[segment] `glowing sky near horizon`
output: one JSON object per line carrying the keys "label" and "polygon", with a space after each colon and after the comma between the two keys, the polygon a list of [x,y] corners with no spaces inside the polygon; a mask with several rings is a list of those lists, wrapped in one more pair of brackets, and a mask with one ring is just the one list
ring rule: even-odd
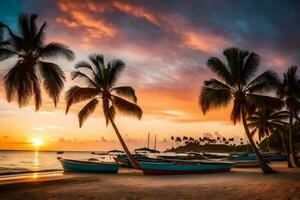
{"label": "glowing sky near horizon", "polygon": [[[181,1],[148,1],[144,0],[134,1],[51,0],[17,0],[5,1],[0,0],[0,19],[17,31],[17,16],[21,13],[37,13],[39,17],[39,24],[46,20],[48,24],[46,31],[46,42],[61,42],[69,46],[76,54],[75,62],[55,61],[62,66],[68,77],[76,61],[86,59],[89,54],[96,52],[104,54],[107,59],[118,58],[122,59],[127,66],[118,85],[132,85],[136,90],[139,104],[145,113],[141,121],[128,117],[122,116],[117,117],[116,122],[130,148],[145,146],[148,132],[158,135],[158,147],[163,150],[171,145],[170,136],[188,136],[199,137],[209,133],[214,137],[217,133],[229,137],[244,137],[242,128],[238,123],[235,127],[229,120],[230,107],[212,111],[203,116],[198,105],[198,96],[203,80],[214,76],[206,66],[207,59],[211,56],[217,56],[223,59],[222,52],[224,48],[234,46],[257,52],[262,58],[260,72],[266,69],[272,69],[281,74],[291,65],[297,65],[300,60],[300,26],[299,1],[243,1],[233,0],[229,1],[215,0],[195,1],[191,0]],[[8,104],[5,99],[2,82],[5,72],[12,65],[14,60],[10,60],[0,63],[1,84],[0,89],[0,149],[34,149],[31,138],[40,138],[43,142],[39,149],[61,150],[99,150],[119,148],[119,144],[111,127],[106,127],[99,107],[97,112],[79,129],[76,114],[81,105],[75,106],[69,116],[64,114],[65,105],[63,95],[57,109],[45,96],[41,111],[36,114],[32,105],[20,110],[14,103]],[[68,79],[65,89],[77,83]]]}

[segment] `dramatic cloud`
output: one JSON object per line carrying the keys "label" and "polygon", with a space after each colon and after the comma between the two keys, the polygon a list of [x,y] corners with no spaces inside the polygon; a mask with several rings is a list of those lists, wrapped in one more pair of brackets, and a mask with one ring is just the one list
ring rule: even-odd
{"label": "dramatic cloud", "polygon": [[[61,42],[67,45],[75,51],[77,60],[72,62],[56,60],[63,68],[67,75],[66,89],[81,82],[69,80],[69,72],[73,70],[75,62],[87,58],[89,54],[96,52],[103,53],[107,62],[114,58],[121,58],[127,66],[118,85],[131,85],[136,89],[139,104],[143,108],[144,117],[140,125],[126,121],[122,126],[128,135],[129,143],[143,144],[143,139],[137,138],[139,133],[143,131],[147,132],[146,128],[153,130],[159,126],[163,138],[167,138],[174,133],[187,131],[192,135],[198,135],[204,131],[210,132],[219,131],[221,135],[244,134],[240,126],[233,127],[229,120],[230,107],[210,112],[204,117],[200,111],[198,104],[198,97],[200,88],[204,80],[215,77],[205,65],[209,57],[214,56],[224,59],[222,52],[226,47],[236,46],[250,51],[254,51],[261,55],[261,65],[259,72],[270,68],[281,74],[291,65],[297,65],[300,61],[300,26],[299,1],[269,1],[205,0],[201,1],[191,0],[187,1],[175,0],[152,1],[144,0],[135,1],[129,0],[61,0],[57,1],[47,0],[42,1],[34,0],[13,0],[5,3],[0,2],[0,6],[5,11],[0,13],[0,20],[11,26],[13,30],[17,32],[17,13],[36,13],[40,15],[39,22],[47,21],[46,38],[47,42]],[[0,63],[0,76],[1,80],[0,93],[0,120],[13,124],[14,120],[22,122],[27,131],[44,132],[61,135],[54,137],[74,143],[72,134],[77,134],[78,141],[89,141],[85,138],[88,134],[96,144],[108,143],[113,139],[110,132],[105,128],[100,108],[93,117],[98,119],[88,120],[84,128],[79,131],[75,114],[83,104],[75,105],[72,109],[71,116],[68,121],[64,119],[65,103],[63,97],[57,109],[53,108],[53,103],[44,94],[42,113],[36,114],[45,121],[41,125],[30,122],[26,118],[29,112],[33,120],[38,120],[33,113],[23,109],[19,111],[16,106],[12,106],[5,103],[5,94],[3,88],[3,77],[9,67],[13,65],[13,60]],[[3,125],[6,131],[11,127]],[[21,132],[23,128],[19,128],[16,132]],[[94,126],[102,130],[96,131]]]}

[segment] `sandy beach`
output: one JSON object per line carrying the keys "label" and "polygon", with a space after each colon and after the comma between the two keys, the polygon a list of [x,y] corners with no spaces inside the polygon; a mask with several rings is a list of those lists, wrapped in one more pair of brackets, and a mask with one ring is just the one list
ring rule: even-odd
{"label": "sandy beach", "polygon": [[11,178],[6,180],[2,180],[0,184],[0,199],[232,199],[260,199],[293,200],[300,199],[300,169],[287,169],[284,163],[276,163],[271,166],[280,173],[269,175],[264,175],[260,173],[259,169],[233,169],[232,172],[216,174],[161,176],[143,176],[141,172],[135,170],[121,169],[118,175],[68,174],[52,174],[41,176],[36,176],[28,175],[21,178]]}

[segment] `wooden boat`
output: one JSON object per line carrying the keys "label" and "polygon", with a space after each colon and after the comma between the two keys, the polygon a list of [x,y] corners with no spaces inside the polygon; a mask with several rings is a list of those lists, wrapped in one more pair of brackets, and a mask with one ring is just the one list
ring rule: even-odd
{"label": "wooden boat", "polygon": [[106,162],[100,162],[84,161],[65,159],[59,157],[57,159],[60,161],[65,171],[81,172],[90,173],[118,173],[119,165],[118,163],[110,162],[112,163]]}
{"label": "wooden boat", "polygon": [[144,174],[147,175],[164,175],[185,174],[196,174],[211,173],[228,172],[233,167],[233,163],[227,162],[200,162],[196,163],[184,162],[167,162],[163,163],[151,162],[139,162]]}

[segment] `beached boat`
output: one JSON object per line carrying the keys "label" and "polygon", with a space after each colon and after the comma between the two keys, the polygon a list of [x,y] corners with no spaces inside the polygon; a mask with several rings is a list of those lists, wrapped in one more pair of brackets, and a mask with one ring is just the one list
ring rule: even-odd
{"label": "beached boat", "polygon": [[[246,153],[242,153],[238,154],[233,154],[228,158],[223,160],[227,161],[234,162],[234,167],[242,168],[243,167],[259,167],[260,165],[254,153],[254,157],[252,154]],[[266,162],[270,162],[271,161],[265,160]]]}
{"label": "beached boat", "polygon": [[180,159],[181,160],[196,160],[194,159],[201,160],[206,160],[207,158],[201,154],[200,153],[196,154],[194,154],[188,153],[190,154],[182,155],[160,155],[156,157],[159,159],[165,159],[172,160],[172,159],[176,160]]}
{"label": "beached boat", "polygon": [[[129,161],[127,155],[118,155],[114,157],[113,157],[115,161],[121,165],[122,167],[133,168],[132,164]],[[133,157],[136,161],[141,162],[164,162],[155,158],[151,158],[146,156],[137,154],[133,154]]]}
{"label": "beached boat", "polygon": [[233,163],[227,162],[200,162],[196,163],[186,162],[167,162],[163,163],[151,162],[140,162],[141,169],[142,169],[144,174],[147,175],[164,175],[185,174],[198,174],[209,173],[228,172],[233,167]]}
{"label": "beached boat", "polygon": [[118,163],[110,162],[100,162],[86,161],[72,160],[68,159],[64,159],[60,157],[56,158],[60,161],[65,171],[81,172],[90,173],[118,173],[119,165]]}

